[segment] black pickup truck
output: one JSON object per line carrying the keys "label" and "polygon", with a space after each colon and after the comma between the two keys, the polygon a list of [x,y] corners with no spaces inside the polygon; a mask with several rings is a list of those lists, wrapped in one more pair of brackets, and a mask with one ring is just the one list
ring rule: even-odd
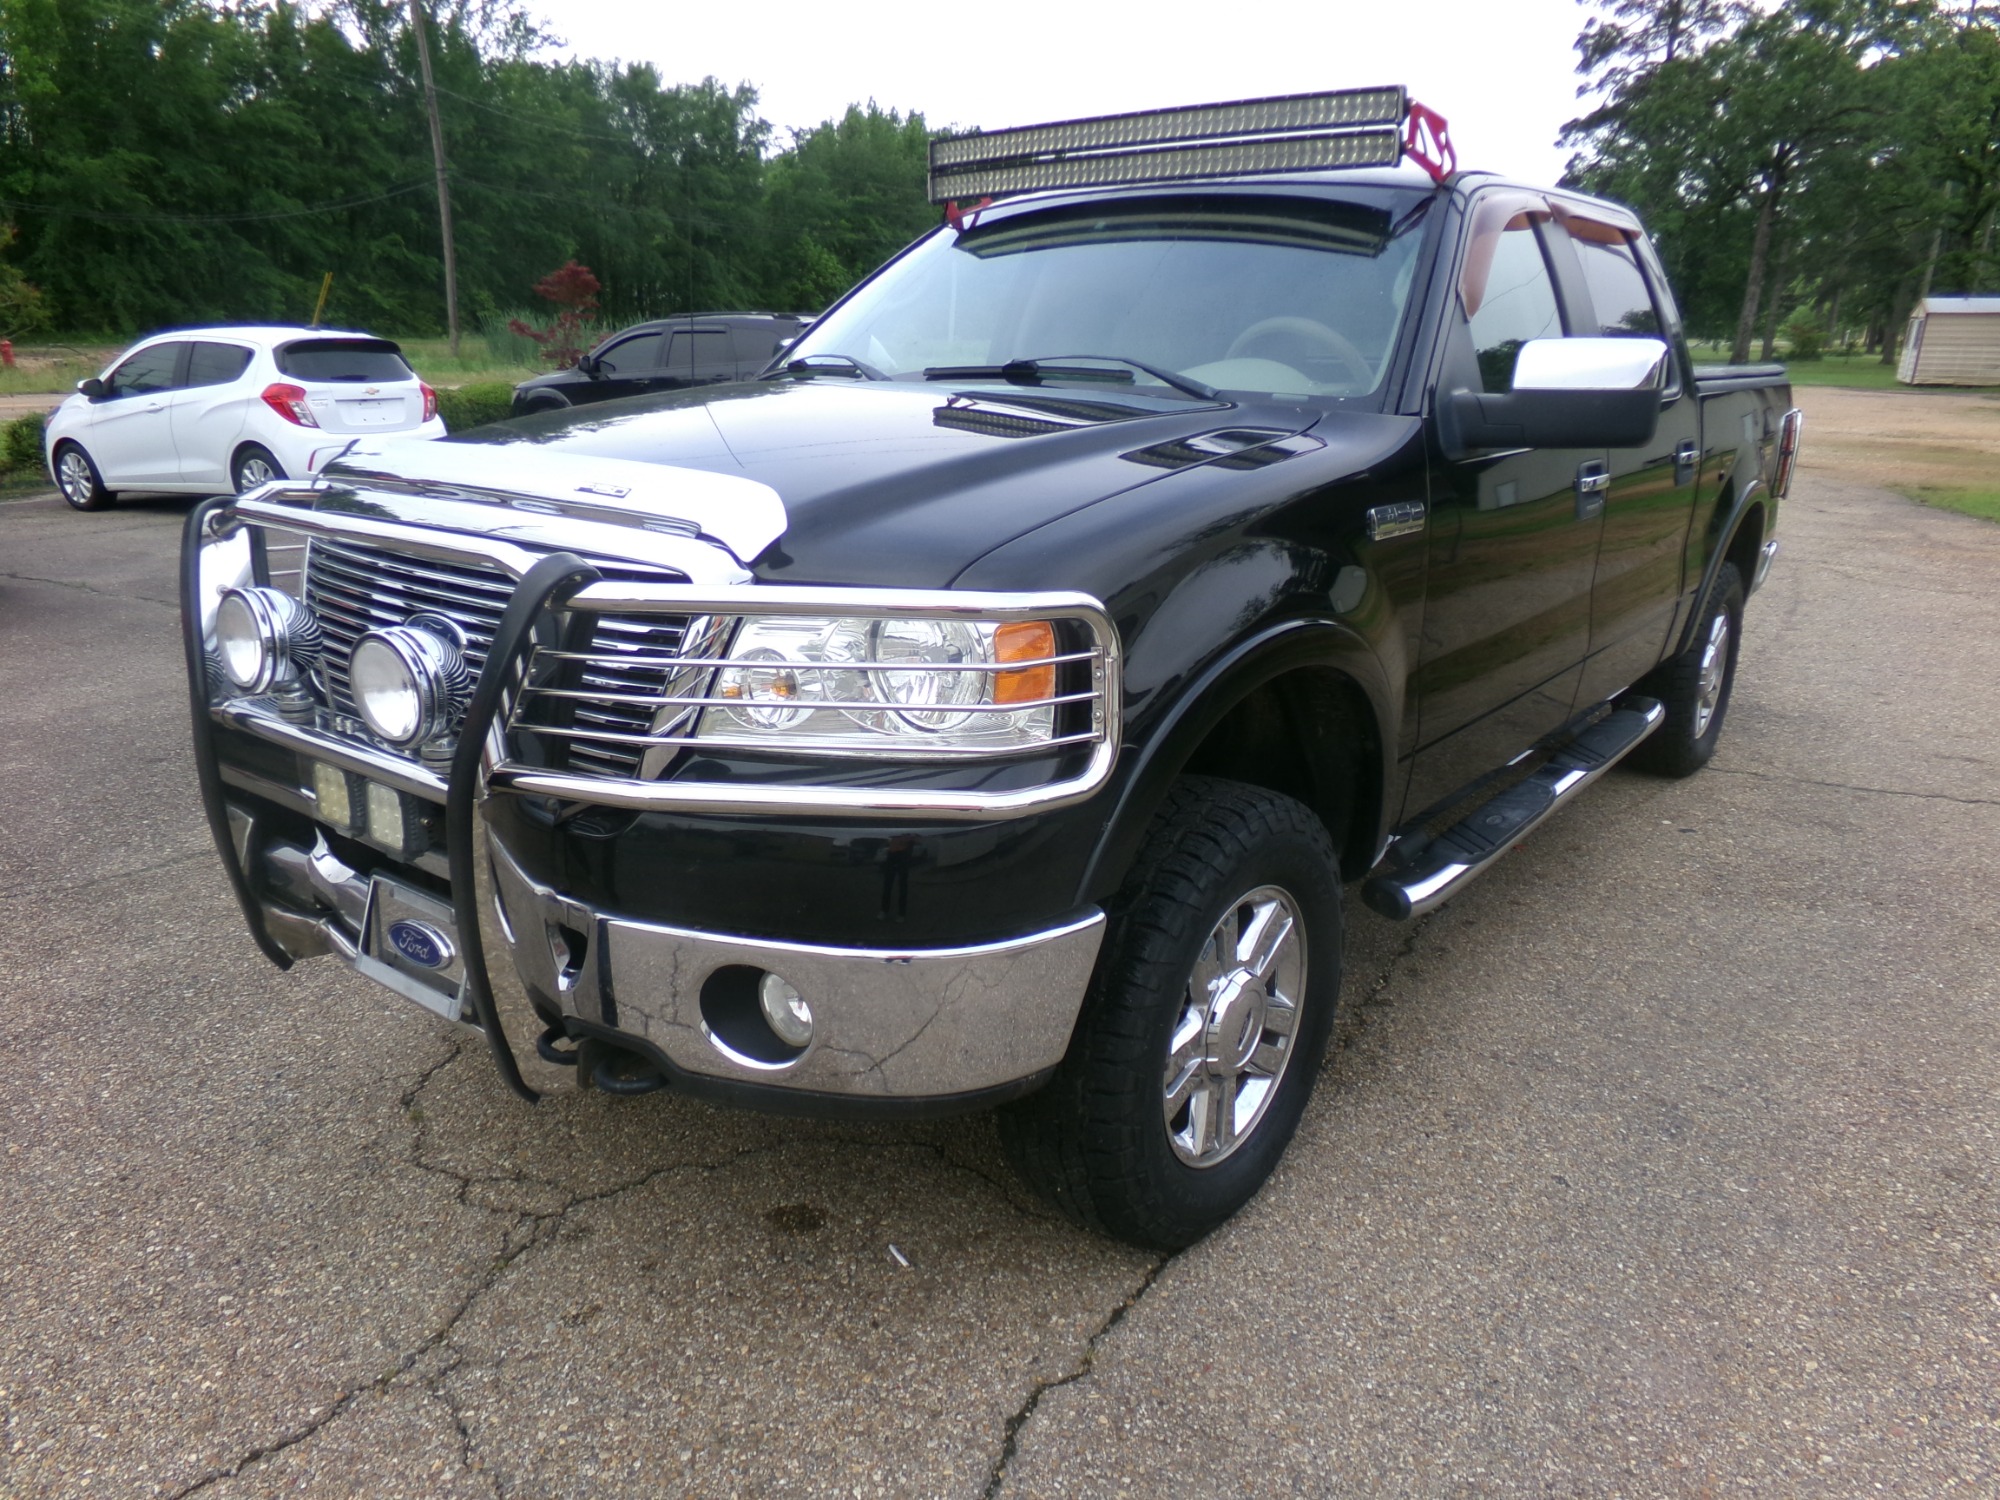
{"label": "black pickup truck", "polygon": [[1436,149],[1436,118],[1390,88],[1084,121],[938,142],[932,184],[947,220],[838,302],[760,378],[517,420],[438,443],[357,445],[315,479],[203,503],[188,520],[182,587],[196,751],[212,831],[257,943],[278,965],[325,953],[486,1037],[506,1082],[530,1099],[494,990],[544,1029],[519,1041],[613,1093],[657,1088],[796,1113],[902,1115],[994,1106],[1013,1162],[1074,1220],[1143,1244],[1184,1245],[1244,1204],[1274,1167],[1312,1091],[1340,989],[1344,887],[1392,919],[1431,911],[1617,761],[1686,776],[1711,756],[1729,704],[1746,600],[1764,579],[1799,429],[1781,369],[1691,365],[1673,301],[1641,226],[1617,205],[1458,169]]}

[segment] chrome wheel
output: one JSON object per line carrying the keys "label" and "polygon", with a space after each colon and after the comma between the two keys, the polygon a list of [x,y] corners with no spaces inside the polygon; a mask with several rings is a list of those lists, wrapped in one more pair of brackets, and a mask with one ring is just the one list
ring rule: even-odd
{"label": "chrome wheel", "polygon": [[237,492],[242,495],[269,483],[280,477],[272,464],[263,457],[254,454],[247,457],[239,464],[237,472]]}
{"label": "chrome wheel", "polygon": [[1256,1130],[1290,1061],[1308,972],[1304,926],[1294,898],[1277,886],[1261,886],[1239,897],[1223,914],[1196,957],[1169,1042],[1163,1081],[1163,1116],[1173,1152],[1183,1163],[1204,1169],[1225,1159]]}
{"label": "chrome wheel", "polygon": [[82,451],[73,447],[64,450],[57,462],[57,478],[58,484],[67,501],[73,506],[83,508],[89,505],[95,494],[96,480],[89,461]]}
{"label": "chrome wheel", "polygon": [[1694,738],[1698,740],[1705,734],[1716,716],[1727,680],[1731,629],[1727,610],[1721,610],[1713,619],[1700,662],[1693,730]]}

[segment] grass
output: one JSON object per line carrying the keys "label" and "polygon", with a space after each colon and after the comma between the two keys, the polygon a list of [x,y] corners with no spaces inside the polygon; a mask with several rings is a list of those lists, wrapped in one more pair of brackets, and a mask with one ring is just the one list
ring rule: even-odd
{"label": "grass", "polygon": [[[1786,366],[1790,383],[1795,386],[1817,386],[1872,390],[1922,390],[1939,393],[2000,391],[2000,387],[1956,386],[1915,387],[1902,385],[1896,380],[1896,366],[1882,364],[1879,354],[1831,350],[1818,360],[1790,361],[1781,349],[1775,358]],[[1728,344],[1690,341],[1690,350],[1697,363],[1728,363],[1730,350]],[[1753,362],[1759,362],[1756,349],[1752,349]]]}
{"label": "grass", "polygon": [[1909,498],[1919,503],[1960,513],[2000,524],[2000,487],[1914,487],[1905,491]]}

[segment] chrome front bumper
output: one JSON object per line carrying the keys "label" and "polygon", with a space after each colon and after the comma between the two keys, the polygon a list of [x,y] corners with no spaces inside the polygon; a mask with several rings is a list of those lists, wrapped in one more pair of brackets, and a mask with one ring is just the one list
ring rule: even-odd
{"label": "chrome front bumper", "polygon": [[[990,1093],[1048,1072],[1066,1051],[1106,925],[1097,909],[1059,927],[997,943],[950,949],[852,949],[780,942],[680,929],[599,912],[531,879],[498,845],[489,845],[496,922],[523,986],[579,1023],[577,1032],[626,1042],[665,1061],[671,1075],[772,1092],[878,1102],[933,1101]],[[367,876],[345,866],[322,839],[314,850],[260,836],[253,815],[232,804],[229,822],[252,889],[262,894],[266,930],[294,959],[328,953],[449,1020],[468,1019],[458,993],[463,970],[454,961],[430,970],[410,963],[380,939],[396,920],[418,921],[450,934],[450,906],[390,875]],[[797,1057],[778,1063],[758,1060],[730,1046],[704,1019],[703,994],[718,971],[733,968],[779,974],[809,1001],[815,1020],[813,1041]]]}

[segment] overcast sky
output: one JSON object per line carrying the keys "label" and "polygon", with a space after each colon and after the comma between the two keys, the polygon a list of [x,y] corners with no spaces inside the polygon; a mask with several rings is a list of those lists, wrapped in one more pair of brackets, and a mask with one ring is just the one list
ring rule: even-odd
{"label": "overcast sky", "polygon": [[694,4],[686,0],[527,0],[574,55],[652,63],[670,84],[709,76],[759,88],[762,116],[781,130],[811,127],[870,97],[885,107],[922,112],[930,123],[996,128],[1087,115],[1325,89],[1401,83],[1450,120],[1461,163],[1552,184],[1567,158],[1552,144],[1563,122],[1579,113],[1572,46],[1587,13],[1575,0],[1345,0],[1176,3],[965,4],[962,0],[756,0]]}

